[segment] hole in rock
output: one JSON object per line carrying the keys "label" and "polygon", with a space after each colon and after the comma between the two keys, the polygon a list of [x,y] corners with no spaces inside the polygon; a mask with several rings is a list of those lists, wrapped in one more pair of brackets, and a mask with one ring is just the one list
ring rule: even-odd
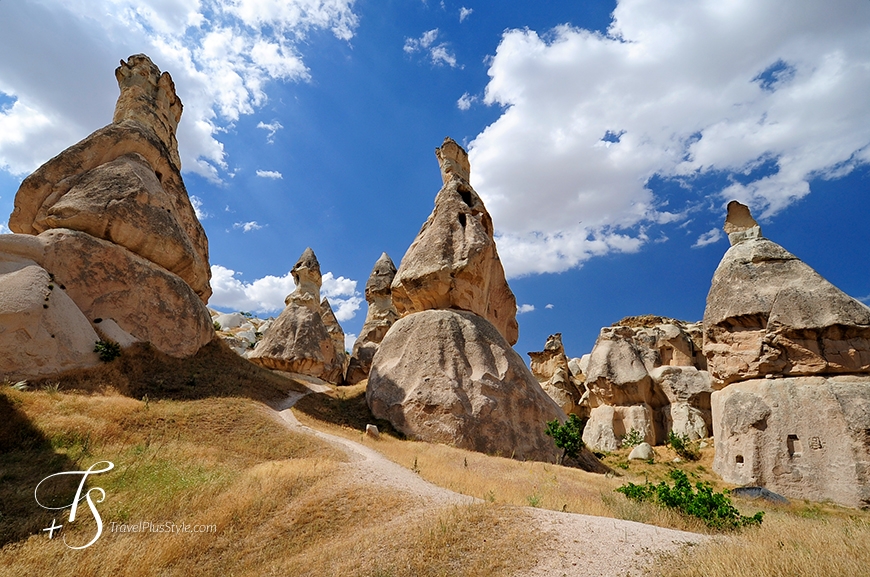
{"label": "hole in rock", "polygon": [[737,455],[735,459],[736,463],[738,464],[742,464],[744,463],[744,459],[743,455]]}
{"label": "hole in rock", "polygon": [[463,228],[466,226],[466,215],[463,213],[459,213],[458,216],[458,220],[460,224]]}
{"label": "hole in rock", "polygon": [[460,190],[458,191],[462,199],[465,203],[467,205],[472,208],[472,199],[470,191],[466,190]]}
{"label": "hole in rock", "polygon": [[787,447],[789,456],[800,456],[802,452],[802,444],[797,435],[787,435]]}

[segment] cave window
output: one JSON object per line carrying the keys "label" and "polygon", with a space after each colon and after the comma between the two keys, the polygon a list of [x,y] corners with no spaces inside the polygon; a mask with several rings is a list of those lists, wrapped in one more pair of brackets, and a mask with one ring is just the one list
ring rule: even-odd
{"label": "cave window", "polygon": [[737,455],[735,459],[736,463],[738,464],[742,464],[744,463],[744,459],[743,455]]}

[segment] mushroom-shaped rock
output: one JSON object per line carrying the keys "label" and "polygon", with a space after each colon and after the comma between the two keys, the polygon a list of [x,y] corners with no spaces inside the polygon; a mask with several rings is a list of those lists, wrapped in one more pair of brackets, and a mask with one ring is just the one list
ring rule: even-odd
{"label": "mushroom-shaped rock", "polygon": [[380,343],[389,329],[398,319],[398,314],[392,302],[391,285],[396,273],[395,265],[387,254],[383,253],[374,266],[365,287],[365,297],[368,304],[368,310],[365,321],[353,348],[349,362],[345,379],[345,384],[354,385],[368,378],[371,367],[371,363]]}
{"label": "mushroom-shaped rock", "polygon": [[[870,308],[841,291],[796,257],[774,242],[760,237],[741,238],[726,252],[714,274],[704,313],[704,351],[716,389],[737,381],[769,376],[792,376],[818,374],[870,373]],[[733,202],[729,207],[729,219],[736,210]]]}
{"label": "mushroom-shaped rock", "polygon": [[[473,312],[485,318],[493,324],[511,345],[517,342],[516,300],[506,281],[503,268],[496,249],[492,220],[481,199],[462,175],[461,170],[445,169],[441,159],[458,157],[453,145],[447,143],[438,152],[445,184],[436,197],[434,210],[403,258],[392,285],[393,302],[400,316],[435,309],[455,309]],[[451,166],[462,164],[457,160],[451,160]]]}
{"label": "mushroom-shaped rock", "polygon": [[[319,262],[311,249],[307,248],[291,270],[296,286],[295,290],[285,299],[286,307],[270,326],[254,349],[248,356],[249,360],[266,368],[312,376],[333,383],[341,382],[344,366],[343,359],[336,356],[336,345],[324,321],[320,298],[321,278]],[[342,337],[341,351],[344,346]]]}

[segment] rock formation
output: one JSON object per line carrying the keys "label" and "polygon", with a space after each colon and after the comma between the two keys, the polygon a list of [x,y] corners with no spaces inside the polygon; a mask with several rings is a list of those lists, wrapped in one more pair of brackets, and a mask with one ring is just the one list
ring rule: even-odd
{"label": "rock formation", "polygon": [[345,380],[345,385],[354,385],[368,378],[371,368],[371,364],[379,345],[389,329],[398,319],[398,314],[392,302],[391,285],[396,274],[395,265],[387,254],[383,253],[374,266],[365,287],[365,297],[368,304],[368,310],[364,324],[354,345],[346,373]]}
{"label": "rock formation", "polygon": [[[322,280],[319,262],[311,248],[307,248],[291,270],[296,288],[285,300],[286,307],[279,316],[270,326],[254,349],[248,356],[251,361],[266,368],[312,376],[334,384],[342,381],[343,360],[336,357],[336,344],[324,322],[320,294]],[[341,351],[344,346],[342,333]],[[334,320],[330,307],[329,313]]]}
{"label": "rock formation", "polygon": [[584,417],[588,415],[588,411],[584,411],[581,402],[586,389],[581,378],[577,378],[571,371],[561,338],[561,333],[557,333],[548,337],[543,351],[527,353],[531,360],[530,366],[532,374],[536,377],[542,388],[560,407],[567,414],[574,413]]}
{"label": "rock formation", "polygon": [[341,383],[344,376],[348,360],[347,352],[345,346],[345,335],[337,319],[327,298],[324,297],[321,302],[320,309],[321,319],[329,335],[333,345],[335,360],[336,364],[340,366],[339,375],[329,382]]}
{"label": "rock formation", "polygon": [[482,202],[468,182],[469,169],[466,152],[449,138],[436,152],[444,184],[436,198],[434,210],[403,259],[391,287],[393,300],[402,318],[390,327],[374,356],[365,397],[375,417],[388,419],[396,429],[411,437],[434,442],[443,442],[469,449],[523,459],[555,461],[561,453],[543,432],[547,421],[567,419],[564,413],[545,393],[511,346],[517,340],[516,301],[508,286],[496,250],[491,219]]}
{"label": "rock formation", "polygon": [[620,446],[621,438],[634,429],[642,434],[647,443],[662,444],[670,431],[696,439],[708,436],[712,419],[710,409],[710,381],[701,347],[701,330],[699,325],[661,317],[628,317],[613,326],[602,329],[586,365],[585,385],[589,391],[585,402],[591,408],[583,439],[594,450],[611,451]]}
{"label": "rock formation", "polygon": [[714,274],[704,317],[704,351],[713,379],[712,407],[716,454],[713,469],[728,482],[763,486],[790,497],[833,501],[849,506],[870,507],[870,375],[870,308],[843,293],[779,245],[763,237],[748,208],[735,201],[729,204],[725,228],[732,244]]}
{"label": "rock formation", "polygon": [[808,266],[774,242],[763,238],[757,225],[739,229],[733,222],[737,213],[745,220],[748,214],[747,208],[732,200],[726,225],[732,244],[714,274],[704,317],[704,350],[716,389],[736,381],[770,375],[795,376],[822,374],[870,374],[870,308],[839,290]]}
{"label": "rock formation", "polygon": [[0,260],[6,273],[0,281],[0,293],[11,294],[1,285],[21,283],[20,303],[30,302],[46,290],[43,314],[17,318],[15,299],[0,304],[0,315],[9,320],[0,331],[0,350],[41,351],[22,355],[2,364],[2,375],[24,376],[47,375],[71,368],[96,364],[92,341],[103,337],[127,345],[138,340],[148,342],[160,351],[179,358],[194,354],[215,335],[205,303],[211,294],[207,240],[182,182],[175,132],[182,108],[169,73],[162,73],[145,55],[134,55],[115,70],[121,92],[112,122],[48,161],[23,181],[15,197],[9,228],[16,234],[0,236]]}
{"label": "rock formation", "polygon": [[517,342],[516,300],[506,281],[493,236],[494,231],[492,221],[481,200],[468,182],[469,169],[466,152],[448,137],[436,152],[445,185],[435,198],[435,208],[403,258],[392,285],[392,300],[400,316],[432,309],[454,309],[474,312],[491,322],[511,345]]}

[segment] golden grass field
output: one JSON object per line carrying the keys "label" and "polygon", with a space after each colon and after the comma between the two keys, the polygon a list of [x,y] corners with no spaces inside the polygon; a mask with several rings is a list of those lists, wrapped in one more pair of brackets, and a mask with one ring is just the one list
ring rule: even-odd
{"label": "golden grass field", "polygon": [[[481,499],[477,505],[432,509],[407,494],[360,485],[347,471],[347,455],[327,443],[283,426],[272,408],[302,385],[249,364],[215,341],[190,361],[171,360],[143,347],[97,369],[32,384],[27,392],[0,385],[0,575],[225,575],[474,576],[515,574],[533,563],[536,535],[519,507],[530,506],[632,520],[678,529],[708,532],[700,522],[650,504],[636,504],[613,491],[626,481],[660,480],[672,466],[673,452],[657,446],[657,463],[627,462],[624,450],[604,459],[617,475],[598,475],[545,463],[527,463],[399,438],[381,421],[381,438],[375,441],[361,434],[366,423],[374,422],[363,400],[364,387],[337,388],[302,398],[293,411],[302,424],[360,442],[440,486]],[[870,514],[834,506],[799,502],[784,507],[737,500],[744,514],[765,510],[764,524],[657,560],[651,574],[665,576],[857,576],[870,574]],[[107,527],[98,543],[77,552],[41,532],[54,515],[35,506],[32,489],[51,472],[83,469],[100,460],[114,461],[115,469],[91,480],[108,495],[98,508]],[[177,535],[112,533],[107,526],[143,521],[216,525],[216,532]],[[692,479],[710,481],[719,489],[726,488],[711,472],[712,449],[704,449],[700,461],[678,464]],[[85,509],[84,520],[64,535],[71,544],[85,543],[96,530]]]}

